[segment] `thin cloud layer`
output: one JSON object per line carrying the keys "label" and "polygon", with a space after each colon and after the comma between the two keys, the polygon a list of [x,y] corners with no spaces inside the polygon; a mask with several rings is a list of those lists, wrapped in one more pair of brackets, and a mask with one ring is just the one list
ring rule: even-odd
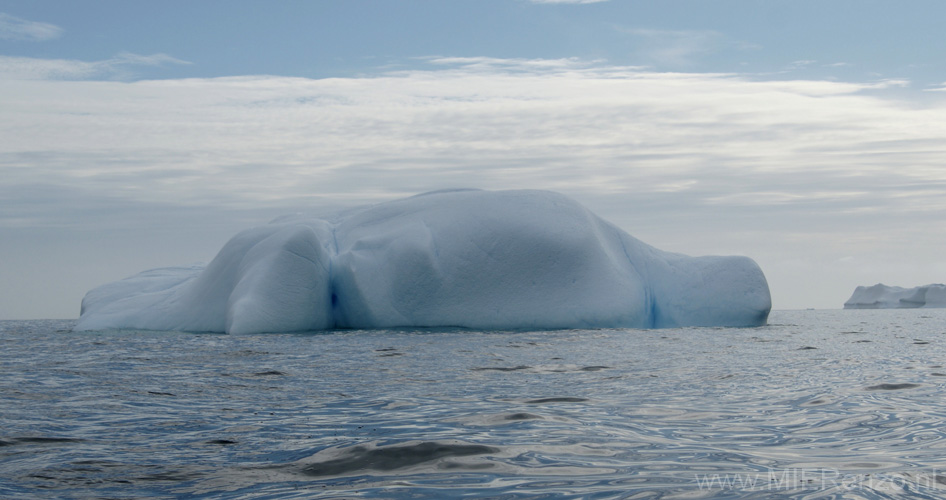
{"label": "thin cloud layer", "polygon": [[61,36],[64,31],[59,27],[49,23],[31,21],[20,18],[4,13],[0,13],[0,39],[4,40],[25,41],[45,41],[55,39]]}
{"label": "thin cloud layer", "polygon": [[663,66],[678,67],[690,66],[697,57],[718,50],[726,39],[721,33],[707,30],[692,31],[641,29],[630,29],[623,31],[638,38],[640,47],[636,52],[644,58]]}
{"label": "thin cloud layer", "polygon": [[59,59],[45,59],[25,57],[0,56],[0,79],[11,80],[76,80],[99,79],[127,79],[133,76],[134,67],[175,65],[191,63],[163,54],[141,55],[123,52],[110,59],[99,61],[86,61]]}
{"label": "thin cloud layer", "polygon": [[636,39],[636,52],[638,56],[660,67],[677,68],[688,68],[707,55],[724,50],[732,49],[741,51],[759,49],[757,45],[733,40],[718,31],[708,30],[666,30],[618,27],[617,30],[631,36]]}

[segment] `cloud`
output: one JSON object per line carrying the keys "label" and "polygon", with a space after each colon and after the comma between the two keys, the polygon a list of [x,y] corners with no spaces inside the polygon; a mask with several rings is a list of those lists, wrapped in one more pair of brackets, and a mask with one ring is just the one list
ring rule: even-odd
{"label": "cloud", "polygon": [[[735,75],[649,72],[635,67],[606,66],[575,60],[511,60],[480,58],[431,58],[433,69],[398,72],[367,78],[302,79],[265,76],[129,82],[102,81],[64,82],[60,75],[85,76],[101,69],[84,70],[86,63],[47,61],[48,69],[26,73],[51,76],[46,80],[0,82],[4,96],[0,165],[8,171],[2,184],[63,182],[67,186],[154,202],[227,205],[288,204],[318,196],[370,201],[444,186],[541,187],[588,193],[632,194],[677,193],[686,206],[744,207],[749,203],[779,211],[784,205],[821,204],[834,192],[845,204],[856,198],[866,205],[905,203],[894,195],[868,200],[862,195],[890,185],[940,182],[946,119],[940,108],[917,108],[869,94],[903,82],[755,81]],[[164,62],[165,56],[150,56],[146,62]],[[115,60],[138,61],[140,57],[127,55]],[[811,191],[809,184],[835,187]]]}
{"label": "cloud", "polygon": [[[184,224],[239,219],[241,228],[283,213],[369,203],[446,187],[554,189],[574,197],[650,244],[685,253],[741,253],[756,257],[768,275],[778,304],[784,289],[810,287],[846,297],[856,281],[835,289],[816,281],[839,277],[818,264],[849,256],[872,262],[903,258],[917,267],[934,265],[946,244],[946,110],[939,100],[909,102],[895,89],[897,81],[845,82],[811,80],[768,80],[732,74],[666,73],[573,59],[513,60],[486,58],[429,58],[425,68],[356,78],[305,79],[268,76],[134,81],[95,81],[57,77],[54,71],[33,71],[31,80],[0,78],[0,200],[0,240],[12,241],[10,232],[46,227],[62,231],[92,228],[117,234],[145,224]],[[815,284],[803,282],[799,261],[818,271]],[[68,69],[76,61],[30,61]],[[171,239],[182,237],[161,225]],[[174,62],[155,55],[152,63]],[[138,56],[115,58],[131,64]]]}
{"label": "cloud", "polygon": [[809,67],[817,63],[817,61],[813,60],[796,60],[791,63],[787,66],[786,70],[790,71],[808,68]]}
{"label": "cloud", "polygon": [[699,57],[732,47],[743,49],[753,48],[752,46],[732,41],[722,34],[712,30],[680,30],[630,29],[621,27],[617,30],[639,39],[636,51],[638,55],[660,66],[677,67],[685,67],[693,65]]}
{"label": "cloud", "polygon": [[[440,69],[456,68],[466,72],[501,72],[511,74],[519,73],[548,74],[572,70],[587,69],[605,63],[601,60],[585,60],[577,58],[542,59],[480,57],[428,57],[420,59]],[[642,67],[636,67],[633,69],[645,69]]]}
{"label": "cloud", "polygon": [[942,87],[931,88],[925,89],[926,91],[933,92],[946,92],[946,82],[944,82]]}
{"label": "cloud", "polygon": [[62,35],[63,30],[59,27],[55,25],[47,23],[30,21],[9,15],[5,13],[0,13],[0,39],[20,41],[44,41],[57,38]]}
{"label": "cloud", "polygon": [[141,55],[123,52],[110,59],[90,62],[86,61],[63,59],[44,59],[38,58],[6,56],[0,55],[0,78],[11,80],[46,80],[50,79],[71,80],[100,79],[125,79],[133,76],[132,68],[144,66],[152,67],[173,64],[178,65],[191,63],[163,54]]}

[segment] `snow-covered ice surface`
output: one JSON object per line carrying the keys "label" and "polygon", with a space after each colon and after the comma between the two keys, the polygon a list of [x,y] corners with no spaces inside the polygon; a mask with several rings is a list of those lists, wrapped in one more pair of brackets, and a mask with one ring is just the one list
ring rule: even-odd
{"label": "snow-covered ice surface", "polygon": [[229,241],[208,266],[155,269],[92,290],[85,296],[76,330],[133,329],[248,333],[308,331],[338,328],[461,327],[476,329],[650,328],[689,326],[764,326],[771,307],[769,289],[761,269],[748,257],[691,257],[659,250],[634,238],[563,195],[541,191],[499,191],[459,190],[434,192],[320,218],[290,216],[242,232]]}
{"label": "snow-covered ice surface", "polygon": [[909,288],[904,288],[896,286],[888,286],[880,283],[869,287],[865,286],[858,286],[851,297],[844,305],[844,309],[876,309],[899,308],[941,308],[946,307],[946,284],[933,284]]}

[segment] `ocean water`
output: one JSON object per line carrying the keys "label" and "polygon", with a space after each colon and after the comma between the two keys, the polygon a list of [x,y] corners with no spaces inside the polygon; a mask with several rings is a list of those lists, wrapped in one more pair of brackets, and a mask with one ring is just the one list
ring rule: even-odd
{"label": "ocean water", "polygon": [[325,333],[240,336],[162,332],[71,332],[71,321],[0,321],[0,498],[509,498],[946,498],[946,310],[908,310],[773,311],[769,326],[751,329],[708,328],[505,332],[446,330],[342,331]]}

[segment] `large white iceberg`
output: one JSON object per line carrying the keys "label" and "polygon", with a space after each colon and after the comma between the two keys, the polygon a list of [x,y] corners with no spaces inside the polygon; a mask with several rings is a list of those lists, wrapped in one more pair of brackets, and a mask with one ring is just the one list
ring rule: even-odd
{"label": "large white iceberg", "polygon": [[865,286],[857,286],[851,298],[843,304],[845,309],[875,309],[898,308],[941,308],[946,307],[946,284],[932,284],[910,288],[904,288],[896,286],[888,286],[880,283],[869,287]]}
{"label": "large white iceberg", "polygon": [[96,288],[84,297],[77,331],[120,328],[245,333],[307,331],[337,328],[462,327],[477,329],[542,329],[619,327],[650,328],[686,326],[764,326],[771,307],[769,288],[761,270],[749,257],[692,257],[662,251],[639,241],[563,195],[541,191],[498,191],[463,190],[434,192],[354,210],[324,218],[285,217],[235,235],[207,266],[156,269]]}

